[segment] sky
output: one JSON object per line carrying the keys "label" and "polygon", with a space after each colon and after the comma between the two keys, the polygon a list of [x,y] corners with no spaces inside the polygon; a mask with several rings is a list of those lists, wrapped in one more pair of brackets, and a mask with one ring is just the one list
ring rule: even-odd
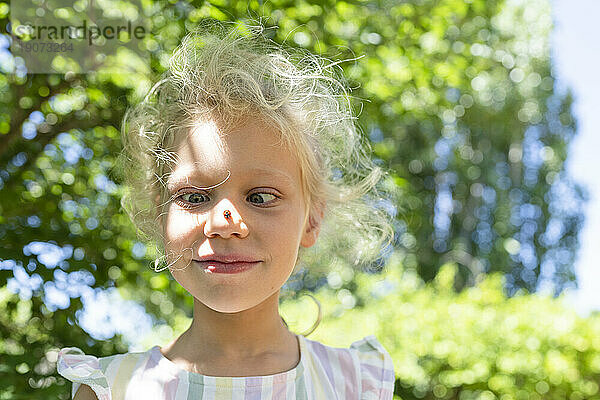
{"label": "sky", "polygon": [[578,182],[585,186],[590,196],[585,212],[586,220],[580,235],[580,249],[575,264],[575,268],[579,289],[567,294],[567,299],[581,315],[586,315],[593,310],[600,310],[600,275],[595,257],[595,251],[600,243],[600,155],[600,133],[597,128],[600,124],[600,26],[597,19],[600,14],[600,0],[555,0],[552,2],[555,25],[552,40],[552,55],[555,70],[559,83],[571,88],[575,97],[573,112],[578,124],[578,132],[570,145],[566,168],[569,174]]}

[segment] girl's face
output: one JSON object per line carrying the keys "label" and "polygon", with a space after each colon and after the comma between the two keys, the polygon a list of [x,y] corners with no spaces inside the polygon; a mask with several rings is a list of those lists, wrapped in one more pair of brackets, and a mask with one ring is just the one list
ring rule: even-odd
{"label": "girl's face", "polygon": [[[175,279],[195,298],[216,311],[232,313],[245,310],[259,304],[279,290],[294,269],[299,246],[309,247],[314,244],[318,235],[318,226],[309,226],[303,197],[299,162],[294,154],[278,143],[280,137],[276,131],[255,119],[248,119],[224,133],[214,121],[199,122],[179,144],[177,165],[167,183],[169,194],[175,198],[168,204],[164,228],[165,246],[169,263],[176,261],[170,268]],[[229,274],[207,272],[197,260],[201,257],[214,254],[247,256],[260,261],[252,268],[241,273]],[[208,192],[194,187],[206,187],[218,184]],[[232,215],[227,219],[223,214],[228,209]],[[229,169],[231,175],[226,181]]]}

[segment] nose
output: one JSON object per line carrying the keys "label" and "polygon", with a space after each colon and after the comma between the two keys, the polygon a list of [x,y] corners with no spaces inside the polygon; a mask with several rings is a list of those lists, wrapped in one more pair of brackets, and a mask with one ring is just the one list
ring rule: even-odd
{"label": "nose", "polygon": [[228,238],[234,235],[241,238],[248,236],[248,227],[235,207],[229,202],[224,201],[215,206],[208,214],[204,227],[204,233],[206,237],[211,238],[218,236],[224,238]]}

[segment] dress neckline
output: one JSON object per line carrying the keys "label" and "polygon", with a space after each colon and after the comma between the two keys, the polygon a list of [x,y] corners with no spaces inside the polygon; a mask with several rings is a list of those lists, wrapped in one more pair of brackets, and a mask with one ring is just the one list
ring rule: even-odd
{"label": "dress neckline", "polygon": [[167,358],[162,354],[158,345],[156,345],[150,349],[151,356],[162,370],[164,369],[181,378],[187,381],[207,386],[229,386],[233,383],[243,384],[246,386],[261,386],[264,379],[273,379],[279,381],[283,380],[288,381],[293,381],[298,379],[304,374],[304,365],[306,361],[306,348],[305,337],[301,335],[295,334],[299,343],[300,353],[300,359],[297,365],[290,370],[274,374],[268,375],[249,376],[241,377],[227,377],[206,375],[186,370],[176,364]]}

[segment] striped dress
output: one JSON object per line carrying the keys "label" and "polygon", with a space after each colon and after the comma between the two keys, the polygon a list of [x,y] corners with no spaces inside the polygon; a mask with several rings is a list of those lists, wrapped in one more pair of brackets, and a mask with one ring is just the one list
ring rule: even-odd
{"label": "striped dress", "polygon": [[319,342],[310,340],[301,335],[297,335],[300,346],[300,362],[291,370],[271,375],[244,377],[219,377],[204,375],[184,370],[161,354],[159,346],[155,346],[144,352],[134,352],[98,358],[85,354],[76,347],[64,347],[58,352],[57,367],[58,373],[72,382],[71,399],[81,384],[89,385],[100,400],[222,400],[310,399],[319,400],[362,400],[381,399],[392,400],[395,379],[393,363],[389,354],[374,336],[370,335],[352,343],[349,348],[330,347]]}

